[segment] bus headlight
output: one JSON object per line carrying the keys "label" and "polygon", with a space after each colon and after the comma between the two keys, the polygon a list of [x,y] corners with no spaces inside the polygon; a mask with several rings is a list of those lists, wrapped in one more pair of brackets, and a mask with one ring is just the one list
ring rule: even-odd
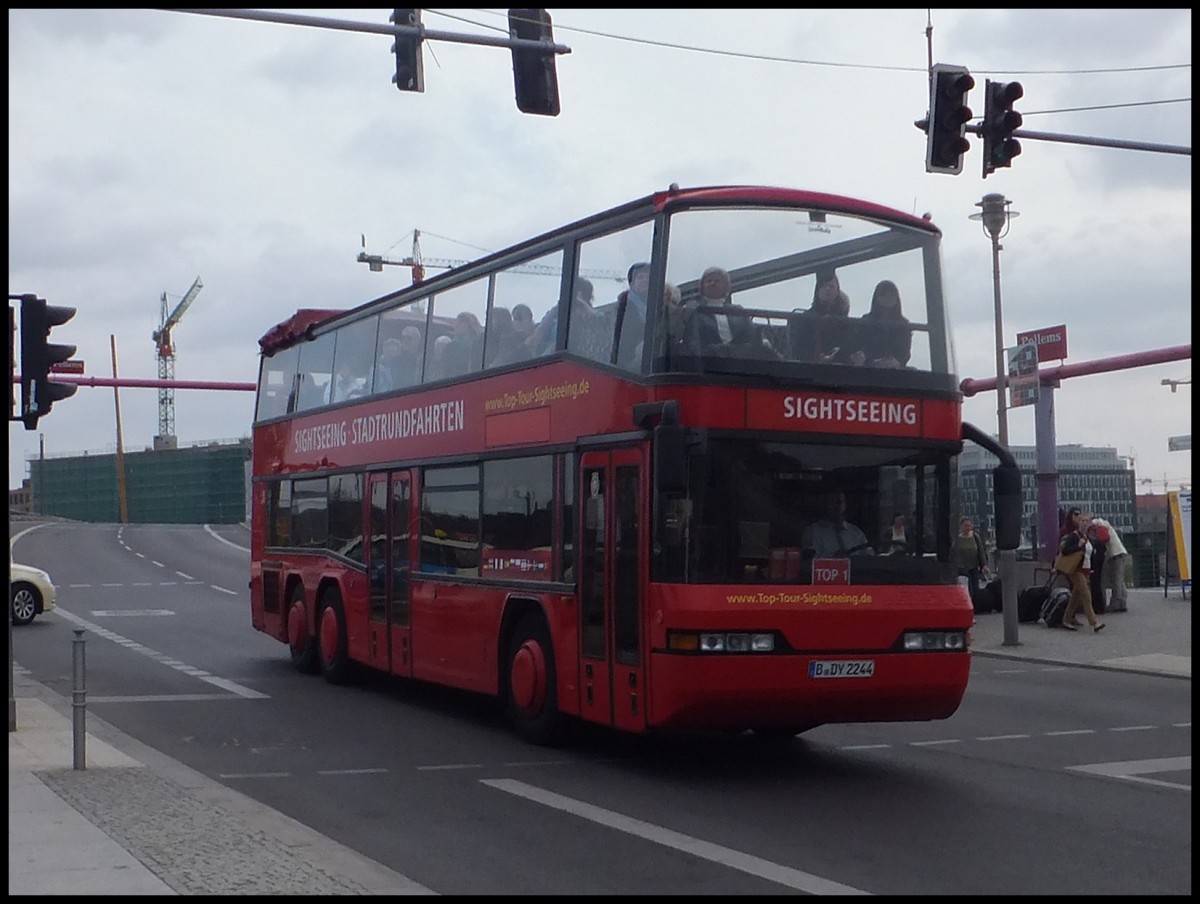
{"label": "bus headlight", "polygon": [[668,631],[667,648],[672,651],[711,653],[770,653],[775,651],[775,637],[773,633]]}
{"label": "bus headlight", "polygon": [[906,632],[903,636],[903,650],[908,651],[962,651],[967,649],[966,631],[955,630],[953,631],[922,631]]}

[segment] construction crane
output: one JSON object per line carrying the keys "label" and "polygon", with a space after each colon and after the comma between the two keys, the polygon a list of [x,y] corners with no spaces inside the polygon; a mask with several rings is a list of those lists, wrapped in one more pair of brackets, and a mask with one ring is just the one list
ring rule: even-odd
{"label": "construction crane", "polygon": [[[412,254],[402,259],[391,259],[378,255],[368,255],[365,251],[365,235],[362,236],[363,251],[358,254],[357,261],[368,264],[371,272],[382,272],[384,265],[408,266],[411,270],[413,286],[424,281],[426,266],[450,269],[472,262],[464,259],[426,258],[421,255],[419,240],[421,231],[413,229]],[[543,265],[519,265],[508,269],[509,272],[553,276],[561,276],[561,269]],[[615,271],[597,270],[581,270],[579,275],[595,279],[610,279],[624,282],[626,274]]]}
{"label": "construction crane", "polygon": [[[155,343],[158,366],[158,379],[163,380],[173,380],[175,376],[175,351],[172,332],[203,286],[198,276],[192,286],[169,314],[167,292],[161,295],[161,316],[159,328],[153,332],[152,337]],[[174,388],[160,388],[158,395],[158,416],[159,430],[154,442],[154,449],[176,447],[174,401]]]}

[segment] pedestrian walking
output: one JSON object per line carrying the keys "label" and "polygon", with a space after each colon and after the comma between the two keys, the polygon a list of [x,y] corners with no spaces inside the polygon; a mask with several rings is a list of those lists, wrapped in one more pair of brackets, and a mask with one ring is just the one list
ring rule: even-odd
{"label": "pedestrian walking", "polygon": [[1075,632],[1080,625],[1074,618],[1081,607],[1094,632],[1100,632],[1106,625],[1097,618],[1093,608],[1089,580],[1089,566],[1090,542],[1088,536],[1089,522],[1079,508],[1071,508],[1067,513],[1053,566],[1054,571],[1068,580],[1071,591],[1067,609],[1063,616],[1062,627]]}
{"label": "pedestrian walking", "polygon": [[966,516],[962,516],[959,523],[959,534],[955,536],[954,553],[959,576],[967,576],[969,595],[973,606],[980,595],[980,578],[988,573],[986,550],[981,537],[975,532],[972,520]]}

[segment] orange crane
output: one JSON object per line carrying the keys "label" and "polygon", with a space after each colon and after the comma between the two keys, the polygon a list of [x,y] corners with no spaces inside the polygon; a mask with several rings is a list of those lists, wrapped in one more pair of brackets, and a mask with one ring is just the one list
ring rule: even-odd
{"label": "orange crane", "polygon": [[[378,255],[369,255],[363,250],[357,256],[357,262],[367,263],[371,272],[382,272],[384,265],[394,265],[410,267],[412,275],[412,284],[417,285],[424,280],[426,266],[451,269],[471,262],[465,259],[423,258],[419,243],[420,233],[419,229],[413,229],[412,254],[402,259],[391,259]],[[555,276],[561,275],[561,271],[556,268],[540,265],[525,265],[511,268],[511,272]],[[614,271],[592,270],[581,270],[579,275],[590,278],[624,281],[627,275]],[[365,250],[365,235],[362,235],[362,243]]]}
{"label": "orange crane", "polygon": [[[159,328],[153,332],[152,337],[155,343],[158,366],[158,379],[163,380],[173,380],[175,376],[175,352],[172,331],[204,285],[198,276],[192,286],[168,315],[167,292],[161,294],[161,318]],[[158,399],[159,431],[154,443],[155,448],[175,448],[174,388],[159,388]]]}

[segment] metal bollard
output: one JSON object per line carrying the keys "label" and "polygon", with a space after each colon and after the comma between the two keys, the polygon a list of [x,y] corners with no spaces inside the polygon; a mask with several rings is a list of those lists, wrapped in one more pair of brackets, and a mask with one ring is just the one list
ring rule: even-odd
{"label": "metal bollard", "polygon": [[72,696],[73,718],[73,769],[78,770],[86,770],[86,684],[85,667],[86,663],[84,633],[84,629],[75,629],[73,644],[73,691]]}

